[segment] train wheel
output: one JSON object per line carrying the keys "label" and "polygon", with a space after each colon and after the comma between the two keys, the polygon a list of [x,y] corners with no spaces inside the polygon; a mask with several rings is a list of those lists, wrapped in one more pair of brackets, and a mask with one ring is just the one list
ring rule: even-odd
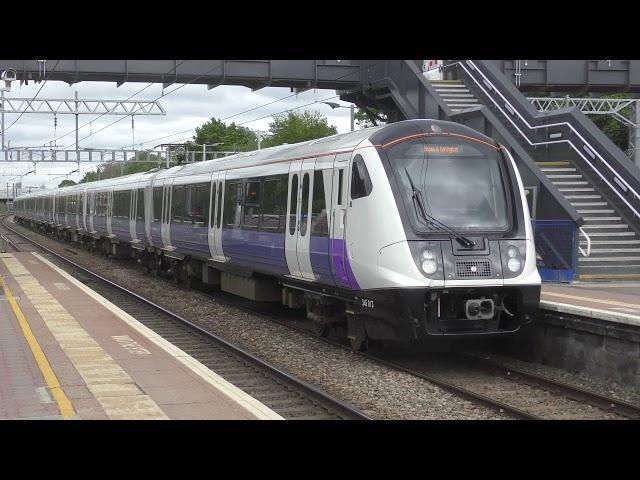
{"label": "train wheel", "polygon": [[313,321],[312,324],[312,329],[314,333],[317,337],[326,337],[329,335],[331,328],[330,326],[320,322]]}

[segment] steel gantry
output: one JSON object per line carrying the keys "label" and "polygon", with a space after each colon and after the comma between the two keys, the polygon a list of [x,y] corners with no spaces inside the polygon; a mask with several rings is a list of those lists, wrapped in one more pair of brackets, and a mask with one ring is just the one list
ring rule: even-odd
{"label": "steel gantry", "polygon": [[567,97],[526,97],[537,110],[544,112],[566,108],[578,108],[583,113],[589,115],[609,115],[628,127],[629,127],[629,147],[626,152],[629,157],[631,157],[636,165],[640,166],[640,114],[640,99],[634,98],[598,98],[584,97],[580,98],[565,96]]}

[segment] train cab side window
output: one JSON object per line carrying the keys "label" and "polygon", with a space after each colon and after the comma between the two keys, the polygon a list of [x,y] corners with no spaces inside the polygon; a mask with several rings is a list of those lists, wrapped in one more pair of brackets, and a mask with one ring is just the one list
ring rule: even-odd
{"label": "train cab side window", "polygon": [[372,185],[367,168],[361,155],[357,155],[353,162],[352,168],[351,191],[351,198],[354,199],[365,197],[371,193],[372,189]]}
{"label": "train cab side window", "polygon": [[323,171],[317,169],[314,173],[311,224],[311,235],[316,236],[328,236],[329,234],[324,182]]}
{"label": "train cab side window", "polygon": [[340,169],[338,173],[338,185],[337,200],[337,204],[342,206],[343,202],[342,197],[343,187],[344,169]]}
{"label": "train cab side window", "polygon": [[160,222],[161,220],[163,200],[163,187],[153,187],[153,222]]}
{"label": "train cab side window", "polygon": [[245,183],[244,209],[243,228],[248,229],[258,229],[260,218],[261,184],[260,180],[250,180]]}
{"label": "train cab side window", "polygon": [[140,187],[137,191],[137,197],[136,216],[137,220],[139,220],[143,221],[144,219],[144,189]]}

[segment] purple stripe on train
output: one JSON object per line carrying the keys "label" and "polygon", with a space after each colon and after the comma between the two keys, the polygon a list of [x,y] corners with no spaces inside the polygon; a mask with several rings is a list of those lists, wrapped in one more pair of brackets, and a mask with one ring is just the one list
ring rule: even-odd
{"label": "purple stripe on train", "polygon": [[280,275],[289,275],[289,270],[286,262],[285,249],[285,240],[284,233],[276,233],[253,230],[231,229],[224,228],[222,238],[222,245],[225,256],[230,258],[232,263],[251,268],[267,273],[272,273]]}
{"label": "purple stripe on train", "polygon": [[330,253],[332,259],[335,276],[338,286],[347,287],[354,290],[359,290],[360,288],[356,280],[350,265],[347,253],[345,240],[340,239],[331,239],[331,249]]}

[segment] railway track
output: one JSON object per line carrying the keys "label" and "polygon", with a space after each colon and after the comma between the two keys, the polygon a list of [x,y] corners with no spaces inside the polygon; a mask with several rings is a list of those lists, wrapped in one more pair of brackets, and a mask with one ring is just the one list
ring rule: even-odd
{"label": "railway track", "polygon": [[66,271],[173,344],[236,386],[263,403],[286,419],[323,420],[356,419],[371,419],[356,408],[267,363],[248,352],[205,330],[147,299],[100,276],[17,231],[8,225],[4,216],[1,221],[4,242],[8,245],[7,251],[39,251],[62,262]]}
{"label": "railway track", "polygon": [[[388,350],[375,353],[358,353],[366,358],[393,369],[404,372],[434,384],[460,397],[486,406],[506,416],[518,419],[640,419],[640,407],[592,392],[573,385],[498,363],[485,356],[475,356],[465,353],[440,354],[410,353]],[[262,305],[222,292],[212,294],[217,301],[254,314],[307,335],[317,337],[309,323],[290,311],[279,307]],[[351,350],[347,343],[329,338],[321,338],[337,347]],[[68,263],[69,259],[43,248]]]}

